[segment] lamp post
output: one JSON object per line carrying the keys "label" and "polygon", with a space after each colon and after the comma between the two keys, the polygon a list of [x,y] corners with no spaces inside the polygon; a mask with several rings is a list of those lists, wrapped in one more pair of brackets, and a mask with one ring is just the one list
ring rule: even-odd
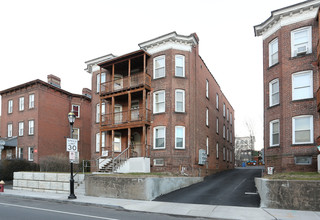
{"label": "lamp post", "polygon": [[[74,187],[73,170],[73,163],[74,162],[70,161],[70,175],[71,173],[70,178],[70,196],[69,194],[68,199],[75,199],[77,198],[74,193]],[[75,117],[76,118],[75,114],[71,111],[72,112],[68,113],[68,119],[70,126],[70,138],[73,138],[73,125],[75,121]]]}

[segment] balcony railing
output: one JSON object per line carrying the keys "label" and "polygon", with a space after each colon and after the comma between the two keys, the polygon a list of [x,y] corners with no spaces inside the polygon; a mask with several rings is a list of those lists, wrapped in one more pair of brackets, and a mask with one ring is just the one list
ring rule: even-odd
{"label": "balcony railing", "polygon": [[151,87],[151,76],[147,74],[143,73],[139,73],[137,74],[133,74],[133,75],[118,79],[117,79],[103,83],[101,83],[101,94],[106,94],[120,91],[138,87],[143,86],[147,86]]}
{"label": "balcony railing", "polygon": [[102,115],[102,125],[109,125],[107,126],[114,125],[120,125],[135,122],[148,122],[148,124],[151,120],[151,110],[147,109],[145,109],[145,114],[143,110],[144,109],[134,109],[134,110],[118,112],[110,113]]}

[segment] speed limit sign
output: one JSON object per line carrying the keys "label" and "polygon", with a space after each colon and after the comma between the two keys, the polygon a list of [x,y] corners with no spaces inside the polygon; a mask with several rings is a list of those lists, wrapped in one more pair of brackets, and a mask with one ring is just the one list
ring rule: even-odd
{"label": "speed limit sign", "polygon": [[78,150],[78,140],[76,139],[67,138],[66,150],[69,152],[77,152]]}

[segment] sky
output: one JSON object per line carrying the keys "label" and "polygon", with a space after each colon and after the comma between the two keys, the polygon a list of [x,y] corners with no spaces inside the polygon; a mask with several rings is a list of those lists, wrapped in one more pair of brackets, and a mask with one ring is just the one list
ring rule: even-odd
{"label": "sky", "polygon": [[91,88],[91,75],[83,70],[87,67],[84,62],[111,53],[115,55],[122,55],[140,49],[138,44],[165,34],[175,31],[180,35],[189,35],[195,32],[199,38],[199,53],[234,109],[235,131],[235,136],[248,136],[250,127],[256,137],[256,149],[263,149],[263,77],[262,54],[262,38],[254,36],[254,25],[258,25],[270,17],[271,11],[301,2],[303,0],[231,0],[227,1],[215,0],[165,0],[159,1],[143,0],[14,0],[0,0],[0,91],[36,79],[47,81],[47,75],[52,74],[61,78],[62,89],[78,94],[82,94],[82,88]]}

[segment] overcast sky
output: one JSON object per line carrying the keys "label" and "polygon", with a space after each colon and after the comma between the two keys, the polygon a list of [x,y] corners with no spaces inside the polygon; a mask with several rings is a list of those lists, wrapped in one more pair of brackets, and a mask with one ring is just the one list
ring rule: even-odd
{"label": "overcast sky", "polygon": [[231,0],[227,1],[209,0],[164,0],[160,1],[144,0],[20,0],[0,0],[0,91],[32,80],[39,79],[47,82],[47,75],[53,74],[61,78],[61,88],[73,93],[81,94],[83,87],[91,88],[91,75],[84,71],[86,67],[84,62],[107,54],[122,55],[139,49],[138,44],[173,31],[181,35],[187,35],[196,32],[199,37],[199,52],[211,72],[219,84],[223,92],[235,110],[235,136],[248,136],[247,122],[253,127],[257,140],[255,149],[261,149],[263,145],[263,96],[262,37],[254,37],[253,26],[262,23],[271,15],[271,11],[297,3],[302,0]]}

